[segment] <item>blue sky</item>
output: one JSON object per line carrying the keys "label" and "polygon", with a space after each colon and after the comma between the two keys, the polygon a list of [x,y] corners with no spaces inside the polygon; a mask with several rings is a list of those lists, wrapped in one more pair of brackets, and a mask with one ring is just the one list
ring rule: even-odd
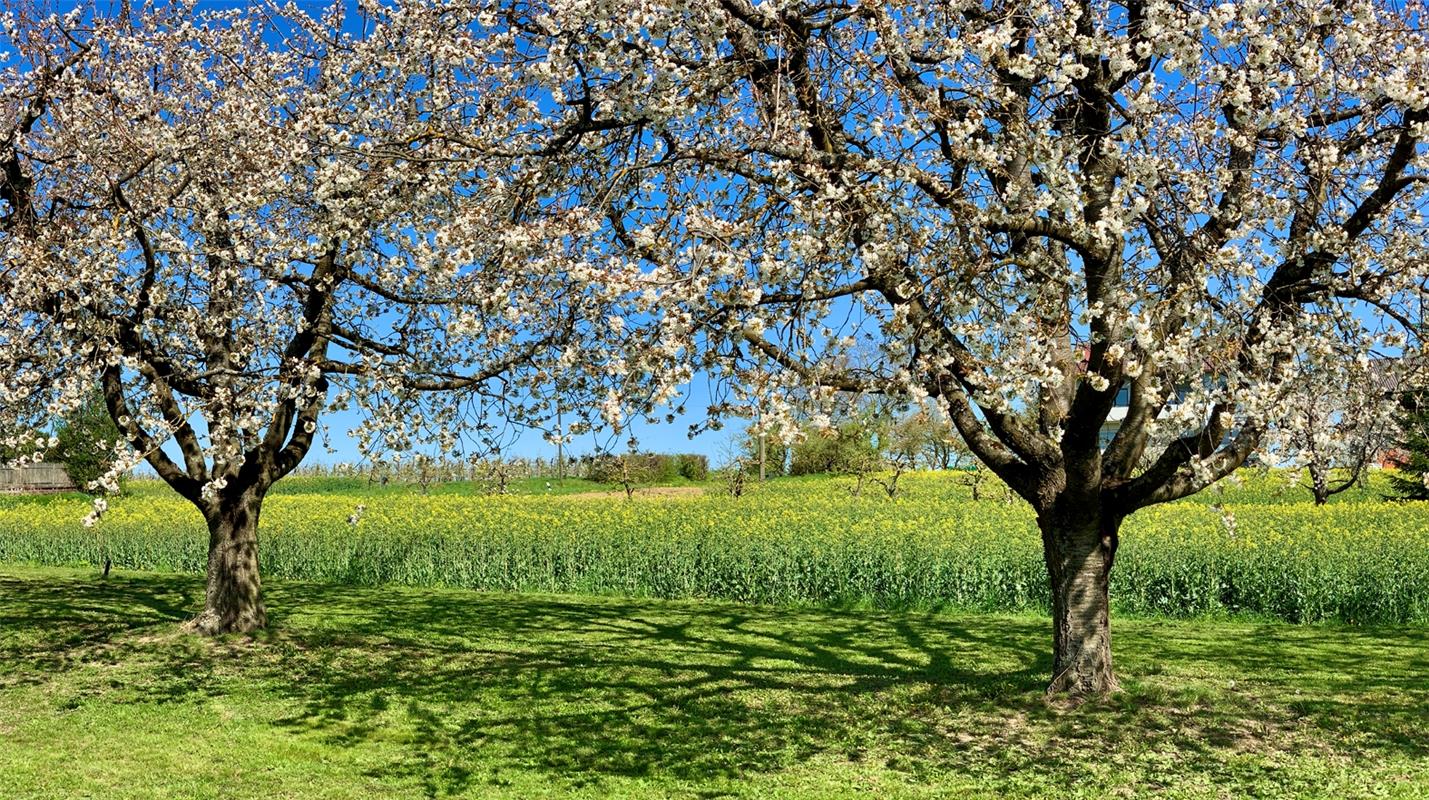
{"label": "blue sky", "polygon": [[[737,419],[726,419],[726,428],[716,431],[705,431],[692,439],[689,435],[689,426],[706,421],[704,410],[709,405],[709,397],[703,381],[698,381],[690,390],[686,404],[687,413],[676,417],[673,423],[634,423],[630,430],[638,440],[640,450],[669,453],[693,453],[708,456],[713,467],[726,461],[726,446],[739,439],[747,422]],[[321,443],[315,444],[304,463],[311,464],[355,463],[360,461],[356,441],[346,433],[362,419],[360,412],[349,410],[324,415],[323,422],[328,428],[330,452]],[[550,460],[556,457],[556,448],[535,431],[521,436],[504,454],[508,457],[543,458]],[[608,431],[577,437],[566,449],[567,458],[592,452],[598,448],[624,449],[628,431],[613,441]]]}

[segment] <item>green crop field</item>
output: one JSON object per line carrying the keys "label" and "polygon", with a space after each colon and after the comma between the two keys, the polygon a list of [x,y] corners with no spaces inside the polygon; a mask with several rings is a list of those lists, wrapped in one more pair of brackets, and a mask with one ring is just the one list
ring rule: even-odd
{"label": "green crop field", "polygon": [[[1046,608],[1047,590],[1034,519],[1025,505],[1005,502],[996,486],[973,502],[960,473],[905,475],[902,495],[891,501],[874,485],[853,497],[853,479],[780,479],[732,499],[712,487],[635,499],[585,494],[595,486],[571,481],[547,492],[538,480],[516,486],[527,494],[483,497],[464,484],[436,487],[428,494],[409,486],[369,486],[361,480],[301,479],[284,482],[264,506],[260,549],[264,576],[360,585],[448,586],[511,592],[559,592],[676,598],[710,598],[762,603],[1023,612]],[[1284,620],[1390,624],[1429,622],[1429,504],[1386,502],[1376,486],[1350,492],[1319,509],[1280,476],[1249,474],[1225,488],[1138,513],[1125,526],[1113,579],[1113,601],[1118,612],[1180,617],[1236,615]],[[199,573],[204,567],[206,534],[199,513],[158,484],[141,484],[117,500],[97,527],[81,526],[88,504],[80,497],[0,499],[0,562],[58,566],[99,565],[107,555],[121,569]]]}

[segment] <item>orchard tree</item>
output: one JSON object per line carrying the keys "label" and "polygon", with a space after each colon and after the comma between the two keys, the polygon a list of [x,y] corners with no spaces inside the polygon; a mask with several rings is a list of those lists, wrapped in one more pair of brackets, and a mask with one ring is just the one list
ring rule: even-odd
{"label": "orchard tree", "polygon": [[[611,0],[598,21],[586,8],[554,4],[529,25],[549,37],[541,72],[582,109],[590,157],[613,167],[608,233],[650,288],[635,304],[652,318],[640,367],[664,380],[658,363],[672,351],[735,383],[776,380],[789,391],[876,393],[938,404],[979,459],[1033,507],[1041,531],[1053,613],[1051,693],[1093,695],[1114,689],[1108,589],[1123,521],[1137,510],[1197,493],[1234,471],[1291,412],[1298,366],[1309,362],[1328,381],[1362,354],[1417,351],[1410,314],[1426,293],[1425,136],[1429,134],[1429,54],[1421,2],[1295,0],[1239,3],[1037,0],[715,2],[687,4]],[[1130,392],[1125,418],[1109,442],[1098,438],[1123,386]],[[846,353],[869,346],[881,357],[850,368]]]}
{"label": "orchard tree", "polygon": [[1365,359],[1359,363],[1344,364],[1332,375],[1322,375],[1311,363],[1301,366],[1290,406],[1281,427],[1267,434],[1267,442],[1280,441],[1280,446],[1270,445],[1267,449],[1283,452],[1305,472],[1306,485],[1317,505],[1323,505],[1331,497],[1363,483],[1367,474],[1392,447],[1399,433],[1399,397],[1376,362]]}
{"label": "orchard tree", "polygon": [[895,423],[890,433],[890,450],[900,453],[907,462],[914,465],[921,463],[926,469],[937,470],[961,469],[970,457],[955,427],[935,410],[931,412],[925,408],[918,408],[905,415]]}
{"label": "orchard tree", "polygon": [[1404,408],[1400,415],[1399,438],[1395,449],[1403,460],[1396,471],[1390,475],[1390,485],[1396,497],[1408,500],[1429,500],[1429,405],[1424,402],[1422,392],[1408,392],[1402,399]]}
{"label": "orchard tree", "polygon": [[426,441],[451,454],[490,441],[495,417],[538,425],[549,408],[541,393],[558,372],[568,396],[583,391],[577,367],[602,361],[585,316],[604,290],[597,271],[570,255],[591,226],[575,201],[555,193],[560,162],[532,118],[537,103],[512,75],[522,48],[514,31],[498,29],[484,4],[337,5],[320,19],[270,6],[207,15],[184,4],[160,4],[112,18],[91,9],[60,17],[4,19],[10,61],[0,66],[0,175],[0,429],[20,415],[63,417],[101,384],[107,410],[133,451],[104,480],[141,458],[203,514],[209,530],[206,600],[190,627],[205,634],[250,631],[267,624],[258,568],[259,511],[270,486],[297,467],[319,436],[325,410],[353,406],[366,413],[357,435],[364,450],[405,450]]}

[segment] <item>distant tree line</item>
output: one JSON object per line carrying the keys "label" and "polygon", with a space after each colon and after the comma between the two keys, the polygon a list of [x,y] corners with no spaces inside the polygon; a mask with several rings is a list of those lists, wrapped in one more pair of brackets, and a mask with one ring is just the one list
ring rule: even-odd
{"label": "distant tree line", "polygon": [[499,494],[511,480],[575,478],[600,483],[617,484],[628,478],[634,484],[669,483],[681,480],[704,481],[710,476],[708,458],[702,454],[640,452],[623,454],[599,452],[574,456],[561,463],[554,459],[518,457],[490,457],[478,459],[448,459],[421,454],[410,455],[404,458],[357,464],[347,463],[305,465],[294,472],[305,476],[366,479],[370,484],[413,484],[422,486],[467,481],[485,485]]}
{"label": "distant tree line", "polygon": [[801,426],[799,439],[787,444],[775,436],[767,436],[761,444],[758,432],[747,432],[740,443],[739,464],[751,474],[758,472],[762,445],[766,477],[830,474],[859,474],[896,468],[904,470],[922,469],[937,470],[970,468],[974,460],[954,427],[945,419],[921,409],[900,415],[876,409],[849,410],[826,424],[807,422]]}

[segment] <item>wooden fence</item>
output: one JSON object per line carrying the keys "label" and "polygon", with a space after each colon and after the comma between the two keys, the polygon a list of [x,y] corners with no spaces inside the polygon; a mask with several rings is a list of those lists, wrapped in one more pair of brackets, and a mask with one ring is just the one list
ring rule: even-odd
{"label": "wooden fence", "polygon": [[18,467],[0,467],[0,492],[52,492],[77,490],[76,486],[67,474],[63,464],[43,462],[35,464],[29,464]]}

